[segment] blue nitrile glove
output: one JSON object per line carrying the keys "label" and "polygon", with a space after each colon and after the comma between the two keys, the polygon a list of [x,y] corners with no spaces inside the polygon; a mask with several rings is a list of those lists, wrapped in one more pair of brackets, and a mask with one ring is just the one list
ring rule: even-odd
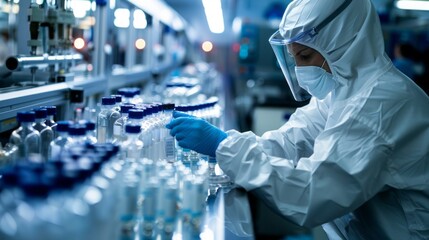
{"label": "blue nitrile glove", "polygon": [[170,134],[175,137],[178,142],[179,146],[188,149],[196,151],[196,152],[214,157],[217,148],[220,142],[224,140],[227,136],[227,134],[221,130],[202,119],[179,112],[174,112],[173,115],[174,119],[170,123],[165,126],[170,129]]}
{"label": "blue nitrile glove", "polygon": [[173,113],[173,118],[186,117],[195,118],[195,116],[186,114],[186,113],[179,111],[174,110]]}

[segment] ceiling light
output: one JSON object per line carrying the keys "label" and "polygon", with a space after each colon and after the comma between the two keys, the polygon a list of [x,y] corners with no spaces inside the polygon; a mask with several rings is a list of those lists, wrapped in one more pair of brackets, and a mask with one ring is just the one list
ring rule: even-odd
{"label": "ceiling light", "polygon": [[202,0],[203,5],[209,27],[211,32],[216,33],[222,33],[224,30],[224,24],[223,13],[221,4],[221,0]]}
{"label": "ceiling light", "polygon": [[396,7],[400,9],[409,10],[429,10],[429,1],[402,1],[402,0],[396,2]]}

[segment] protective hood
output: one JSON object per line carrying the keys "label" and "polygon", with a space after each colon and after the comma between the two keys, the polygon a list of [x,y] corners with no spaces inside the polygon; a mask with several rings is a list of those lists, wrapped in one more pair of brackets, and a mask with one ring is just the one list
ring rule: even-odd
{"label": "protective hood", "polygon": [[[301,44],[305,45],[314,49],[321,53],[327,61],[334,77],[343,83],[343,86],[335,92],[336,98],[347,98],[360,89],[367,82],[378,77],[386,71],[391,66],[391,62],[385,53],[384,44],[379,18],[370,0],[352,0],[350,4],[340,13],[330,21],[312,38],[303,38],[296,41]],[[291,39],[308,30],[319,25],[344,3],[344,0],[295,0],[289,4],[280,23],[279,30],[282,36],[286,39]]]}

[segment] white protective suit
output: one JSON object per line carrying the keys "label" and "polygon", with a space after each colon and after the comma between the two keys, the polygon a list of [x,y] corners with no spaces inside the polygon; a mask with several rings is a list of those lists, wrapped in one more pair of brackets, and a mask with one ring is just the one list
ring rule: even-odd
{"label": "white protective suit", "polygon": [[[321,101],[313,97],[308,105],[297,110],[286,124],[277,130],[268,132],[260,137],[251,132],[241,133],[232,130],[227,132],[228,136],[217,148],[216,157],[221,168],[237,185],[254,192],[289,220],[307,227],[322,225],[331,239],[429,239],[429,99],[421,89],[394,67],[384,51],[384,43],[378,16],[369,0],[353,0],[347,8],[320,31],[312,43],[299,42],[315,49],[325,57],[333,74],[342,84]],[[299,33],[307,25],[315,25],[341,4],[341,0],[295,0],[288,5],[280,27],[285,37],[291,37]]]}

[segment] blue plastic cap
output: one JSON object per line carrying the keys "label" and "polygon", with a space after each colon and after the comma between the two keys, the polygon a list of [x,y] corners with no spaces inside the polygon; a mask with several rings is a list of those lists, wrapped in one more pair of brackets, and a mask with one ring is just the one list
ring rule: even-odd
{"label": "blue plastic cap", "polygon": [[122,95],[112,95],[110,96],[115,98],[115,102],[118,103],[122,102]]}
{"label": "blue plastic cap", "polygon": [[3,168],[0,173],[2,176],[2,178],[1,178],[3,182],[6,187],[9,186],[14,186],[17,184],[18,180],[18,175],[15,168],[11,167],[5,167],[7,168]]}
{"label": "blue plastic cap", "polygon": [[157,113],[162,110],[161,109],[162,107],[160,105],[156,104],[152,105],[152,107],[153,113]]}
{"label": "blue plastic cap", "polygon": [[131,119],[142,119],[144,116],[144,111],[140,109],[130,109],[128,115],[129,113],[128,118]]}
{"label": "blue plastic cap", "polygon": [[62,173],[52,177],[50,180],[54,183],[54,187],[58,188],[59,189],[71,189],[74,185],[77,180],[77,177],[73,175],[68,175]]}
{"label": "blue plastic cap", "polygon": [[91,121],[87,121],[86,124],[86,126],[87,130],[91,131],[95,130],[96,126],[95,122]]}
{"label": "blue plastic cap", "polygon": [[136,134],[140,133],[141,129],[141,126],[140,125],[128,124],[130,125],[126,125],[125,128],[125,132],[128,133],[132,133]]}
{"label": "blue plastic cap", "polygon": [[47,117],[47,109],[43,108],[36,108],[38,109],[34,109],[35,114],[35,118],[38,119],[43,119]]}
{"label": "blue plastic cap", "polygon": [[124,91],[122,95],[127,98],[133,98],[135,95],[134,91],[126,90],[128,91]]}
{"label": "blue plastic cap", "polygon": [[146,116],[151,115],[153,111],[152,106],[148,105],[144,108],[145,115],[143,116]]}
{"label": "blue plastic cap", "polygon": [[120,95],[124,96],[123,95],[126,90],[127,91],[125,88],[121,88],[117,90],[117,94]]}
{"label": "blue plastic cap", "polygon": [[95,130],[96,126],[95,122],[87,120],[80,120],[78,123],[78,124],[83,125],[86,127],[86,130],[91,131]]}
{"label": "blue plastic cap", "polygon": [[111,97],[102,97],[102,105],[115,105],[116,102],[115,98]]}
{"label": "blue plastic cap", "polygon": [[174,110],[175,106],[175,104],[173,103],[166,103],[162,105],[163,110]]}
{"label": "blue plastic cap", "polygon": [[84,125],[78,124],[73,125],[69,126],[69,130],[68,131],[69,135],[74,136],[84,136],[86,133],[86,126]]}
{"label": "blue plastic cap", "polygon": [[57,124],[56,131],[61,132],[67,132],[69,128],[70,125],[72,125],[72,122],[70,121],[58,121]]}
{"label": "blue plastic cap", "polygon": [[33,111],[28,111],[24,112],[18,112],[17,115],[18,122],[34,122],[35,120],[35,112]]}
{"label": "blue plastic cap", "polygon": [[24,175],[19,177],[20,181],[19,181],[20,186],[23,191],[27,196],[36,197],[46,197],[48,194],[52,186],[45,182],[42,182],[40,178],[39,178],[34,174],[26,174]]}
{"label": "blue plastic cap", "polygon": [[135,88],[134,91],[135,95],[140,95],[141,94],[141,90],[139,88]]}
{"label": "blue plastic cap", "polygon": [[98,6],[103,6],[107,5],[107,0],[97,0],[95,1]]}
{"label": "blue plastic cap", "polygon": [[130,109],[131,109],[135,106],[131,105],[121,105],[120,108],[120,112],[123,113],[128,113]]}
{"label": "blue plastic cap", "polygon": [[43,108],[47,109],[47,114],[48,116],[52,116],[56,115],[56,106],[44,106],[40,107]]}

